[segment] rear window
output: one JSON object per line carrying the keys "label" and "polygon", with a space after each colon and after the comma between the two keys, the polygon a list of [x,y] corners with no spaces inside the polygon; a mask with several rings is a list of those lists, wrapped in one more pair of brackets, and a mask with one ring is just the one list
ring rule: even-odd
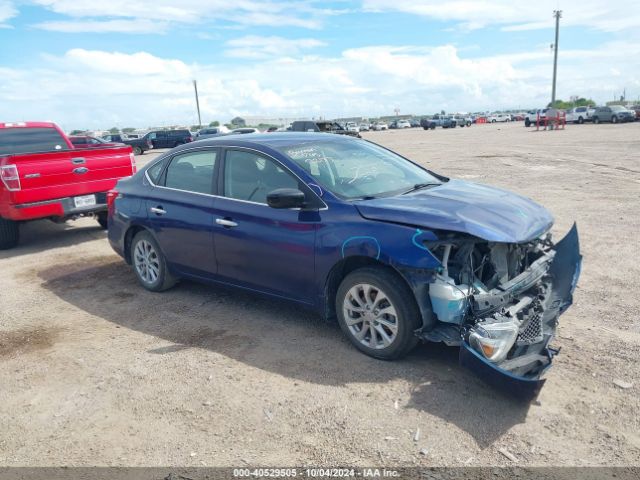
{"label": "rear window", "polygon": [[68,150],[69,148],[63,138],[57,130],[53,128],[8,128],[4,129],[0,129],[0,154],[15,154],[61,150]]}
{"label": "rear window", "polygon": [[190,135],[188,131],[180,130],[176,130],[174,131],[169,131],[169,136],[186,136]]}

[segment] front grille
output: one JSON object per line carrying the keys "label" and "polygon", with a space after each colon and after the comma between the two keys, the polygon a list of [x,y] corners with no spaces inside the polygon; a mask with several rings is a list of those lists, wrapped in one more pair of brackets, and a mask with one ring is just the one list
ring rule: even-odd
{"label": "front grille", "polygon": [[541,315],[540,313],[533,313],[526,324],[521,328],[516,341],[517,345],[529,345],[541,342],[543,338]]}

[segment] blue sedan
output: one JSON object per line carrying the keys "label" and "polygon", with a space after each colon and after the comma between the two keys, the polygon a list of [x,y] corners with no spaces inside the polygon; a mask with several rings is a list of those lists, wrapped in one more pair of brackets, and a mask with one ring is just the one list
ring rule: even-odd
{"label": "blue sedan", "polygon": [[460,348],[460,361],[490,382],[529,398],[539,392],[555,351],[551,346],[559,316],[571,304],[580,269],[581,259],[575,226],[563,240],[554,244],[549,233],[553,220],[548,211],[528,198],[496,188],[450,179],[428,170],[387,149],[362,139],[319,133],[278,133],[265,135],[226,136],[189,143],[165,153],[130,178],[120,180],[109,196],[109,242],[130,265],[144,289],[163,292],[183,278],[216,284],[230,285],[299,303],[317,310],[322,317],[335,318],[352,345],[371,357],[391,360],[406,354],[421,341],[440,342]]}

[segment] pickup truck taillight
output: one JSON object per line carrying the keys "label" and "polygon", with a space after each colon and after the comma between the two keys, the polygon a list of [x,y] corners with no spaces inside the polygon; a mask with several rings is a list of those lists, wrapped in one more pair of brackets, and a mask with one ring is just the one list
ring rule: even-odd
{"label": "pickup truck taillight", "polygon": [[0,167],[0,178],[5,186],[9,191],[20,191],[21,187],[18,170],[16,165],[8,165]]}
{"label": "pickup truck taillight", "polygon": [[108,211],[108,216],[113,216],[115,205],[115,199],[118,197],[119,193],[117,190],[113,189],[107,192],[107,194],[106,199]]}
{"label": "pickup truck taillight", "polygon": [[132,153],[130,153],[130,158],[132,171],[132,175],[136,173],[137,171],[137,167],[135,157],[136,156]]}

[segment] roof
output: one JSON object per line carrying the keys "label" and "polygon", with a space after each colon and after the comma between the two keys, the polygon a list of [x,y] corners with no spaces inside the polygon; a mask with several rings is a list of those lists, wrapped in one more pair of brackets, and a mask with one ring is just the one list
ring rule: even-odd
{"label": "roof", "polygon": [[4,123],[0,122],[0,128],[56,128],[56,125],[52,122],[42,122],[28,121],[26,122],[6,122]]}
{"label": "roof", "polygon": [[278,148],[310,142],[341,142],[358,141],[355,138],[344,135],[338,135],[330,133],[318,132],[309,133],[307,132],[272,132],[274,133],[256,134],[244,134],[226,135],[200,140],[182,146],[187,147],[194,144],[215,146],[226,145],[230,145],[250,147],[263,146],[277,149]]}

